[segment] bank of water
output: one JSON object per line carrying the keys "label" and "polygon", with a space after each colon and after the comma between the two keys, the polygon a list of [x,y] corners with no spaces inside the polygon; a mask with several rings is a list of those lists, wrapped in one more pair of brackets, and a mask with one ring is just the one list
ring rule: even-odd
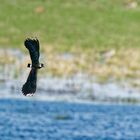
{"label": "bank of water", "polygon": [[[101,102],[122,103],[139,103],[140,101],[140,88],[134,88],[130,85],[128,81],[118,81],[120,82],[114,81],[110,76],[110,80],[107,81],[102,83],[97,81],[99,80],[95,77],[91,76],[84,73],[78,73],[72,76],[67,77],[63,75],[64,76],[58,77],[51,76],[47,73],[47,66],[43,69],[46,69],[46,73],[43,74],[45,75],[41,75],[42,71],[39,71],[37,89],[36,95],[28,99],[59,101],[82,102]],[[4,50],[0,50],[1,57],[3,55],[7,56],[7,60],[4,62],[1,60],[3,62],[0,66],[0,98],[19,98],[26,99],[27,98],[22,95],[21,90],[22,85],[25,83],[27,77],[30,70],[30,69],[26,67],[27,63],[30,62],[29,56],[27,60],[27,58],[25,54],[24,54],[20,51],[15,49],[11,49],[7,50],[3,49]],[[8,61],[8,64],[5,62]]]}

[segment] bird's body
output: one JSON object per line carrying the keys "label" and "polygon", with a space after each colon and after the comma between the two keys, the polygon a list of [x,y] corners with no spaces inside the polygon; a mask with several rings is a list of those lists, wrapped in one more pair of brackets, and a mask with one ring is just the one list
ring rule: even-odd
{"label": "bird's body", "polygon": [[36,91],[37,83],[37,75],[38,69],[43,67],[43,64],[40,64],[39,61],[40,52],[39,51],[39,43],[38,39],[26,39],[24,43],[25,47],[28,49],[30,56],[32,64],[28,64],[28,68],[30,65],[31,69],[31,70],[28,77],[26,82],[23,86],[22,88],[22,92],[25,96],[29,95],[33,95]]}

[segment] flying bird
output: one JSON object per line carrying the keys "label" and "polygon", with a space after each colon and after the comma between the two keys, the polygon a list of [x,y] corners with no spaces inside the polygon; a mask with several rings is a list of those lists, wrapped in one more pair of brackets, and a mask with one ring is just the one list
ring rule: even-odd
{"label": "flying bird", "polygon": [[37,75],[38,69],[42,68],[43,67],[45,66],[43,64],[39,62],[39,58],[40,54],[39,49],[40,51],[39,40],[37,39],[33,39],[27,38],[24,43],[25,47],[28,49],[30,56],[31,60],[31,64],[29,64],[26,66],[31,68],[31,69],[27,79],[25,83],[22,88],[22,91],[23,95],[27,96],[31,96],[36,92],[37,84]]}

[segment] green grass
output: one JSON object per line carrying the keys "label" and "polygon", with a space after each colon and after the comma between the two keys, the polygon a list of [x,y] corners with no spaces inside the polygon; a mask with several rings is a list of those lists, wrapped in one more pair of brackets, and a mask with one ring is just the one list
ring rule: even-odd
{"label": "green grass", "polygon": [[[68,50],[72,47],[80,47],[87,48],[85,47],[94,48],[102,48],[107,47],[111,48],[113,47],[117,48],[124,47],[140,47],[140,17],[139,19],[140,8],[139,6],[133,9],[128,9],[124,3],[129,0],[39,0],[29,0],[31,1],[23,0],[6,0],[4,1],[0,0],[1,3],[0,8],[0,46],[9,47],[23,47],[23,41],[26,37],[35,36],[39,38],[43,44],[55,46],[63,50],[68,49]],[[35,12],[37,7],[41,7],[42,10],[38,12]]]}

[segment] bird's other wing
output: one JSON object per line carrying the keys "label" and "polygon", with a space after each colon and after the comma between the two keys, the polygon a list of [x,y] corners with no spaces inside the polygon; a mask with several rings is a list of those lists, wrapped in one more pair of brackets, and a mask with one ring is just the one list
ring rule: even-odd
{"label": "bird's other wing", "polygon": [[39,63],[39,54],[40,56],[39,51],[39,43],[38,39],[33,39],[27,38],[24,43],[25,46],[28,50],[29,51],[32,63],[32,65],[38,65]]}
{"label": "bird's other wing", "polygon": [[37,69],[33,68],[32,68],[27,79],[26,83],[23,85],[22,90],[23,95],[27,96],[28,95],[33,95],[35,93],[37,85]]}

